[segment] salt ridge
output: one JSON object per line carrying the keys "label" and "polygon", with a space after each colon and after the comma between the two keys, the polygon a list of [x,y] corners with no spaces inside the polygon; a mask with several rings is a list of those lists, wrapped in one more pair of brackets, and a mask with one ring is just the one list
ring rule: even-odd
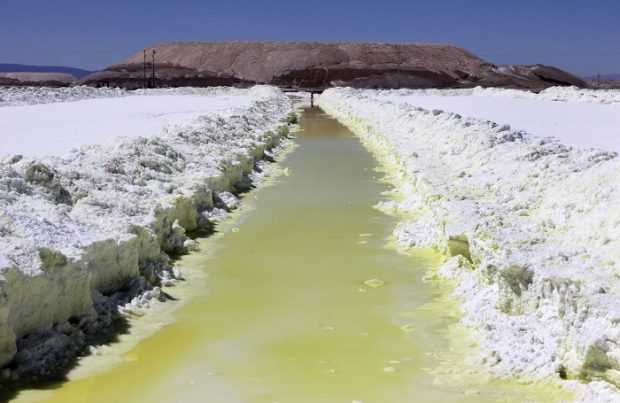
{"label": "salt ridge", "polygon": [[[66,154],[36,158],[18,155],[9,156],[0,162],[0,366],[16,360],[17,371],[3,372],[4,376],[38,375],[46,354],[55,356],[59,367],[65,358],[90,332],[96,333],[108,318],[109,311],[120,304],[122,312],[137,313],[150,299],[161,297],[159,287],[173,281],[179,274],[171,265],[168,256],[184,252],[195,246],[185,233],[210,228],[214,216],[232,207],[234,193],[249,186],[250,178],[261,165],[260,160],[273,158],[270,152],[286,134],[287,116],[292,110],[291,101],[276,88],[259,86],[249,89],[230,89],[204,90],[190,89],[147,91],[146,94],[200,94],[205,97],[226,94],[245,98],[244,102],[233,102],[229,108],[205,114],[185,124],[175,126],[155,136],[123,138],[110,145],[85,145]],[[48,97],[55,90],[47,89],[45,99],[72,100],[109,95],[111,90],[87,90],[83,97],[62,93]],[[133,289],[127,300],[109,301],[116,291],[128,287]]]}
{"label": "salt ridge", "polygon": [[401,244],[408,247],[436,247],[451,256],[438,270],[438,275],[456,280],[455,296],[461,300],[466,324],[479,331],[481,350],[480,363],[499,376],[532,379],[587,378],[593,381],[583,385],[576,381],[564,381],[584,401],[618,401],[620,394],[614,385],[620,384],[620,311],[617,307],[620,285],[616,275],[620,258],[620,162],[615,152],[591,149],[587,150],[566,147],[558,141],[512,130],[509,126],[470,118],[439,110],[427,110],[408,104],[382,99],[379,90],[330,89],[319,97],[320,106],[355,132],[369,148],[375,152],[398,180],[405,200],[396,207],[417,217],[400,223],[394,234]]}

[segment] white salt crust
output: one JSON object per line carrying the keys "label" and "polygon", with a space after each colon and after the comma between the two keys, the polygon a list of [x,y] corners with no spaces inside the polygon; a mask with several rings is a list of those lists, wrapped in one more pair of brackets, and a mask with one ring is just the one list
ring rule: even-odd
{"label": "white salt crust", "polygon": [[[452,256],[438,270],[438,275],[456,280],[455,296],[461,300],[464,313],[463,323],[478,330],[481,349],[480,362],[498,376],[531,379],[559,379],[560,373],[571,378],[584,377],[597,380],[584,384],[571,380],[562,382],[577,392],[578,399],[584,401],[620,401],[620,394],[614,385],[620,382],[620,323],[618,267],[620,260],[620,160],[615,152],[592,149],[586,150],[570,148],[557,141],[511,130],[509,126],[463,117],[454,113],[419,108],[409,104],[382,99],[386,92],[369,90],[329,89],[319,97],[320,106],[356,133],[398,180],[404,199],[395,208],[415,218],[402,221],[393,234],[406,247],[435,247]],[[511,90],[491,90],[508,96]]]}
{"label": "white salt crust", "polygon": [[[157,90],[142,94],[195,95],[214,98],[227,94],[243,100],[218,111],[206,113],[187,123],[167,128],[164,132],[148,137],[119,138],[111,145],[88,145],[75,149],[64,155],[35,158],[24,156],[9,156],[0,162],[0,366],[9,363],[16,351],[16,340],[26,335],[47,329],[70,318],[95,316],[93,299],[99,295],[113,292],[139,276],[153,283],[166,283],[177,275],[168,262],[168,254],[177,254],[196,247],[185,233],[209,227],[213,212],[234,207],[236,202],[232,193],[245,186],[257,164],[284,137],[287,116],[292,112],[292,103],[283,93],[273,87],[259,86],[249,89],[191,89]],[[119,90],[73,88],[69,89],[21,89],[20,102],[34,103],[114,96],[124,92]],[[160,293],[156,287],[149,295],[141,295],[128,309],[148,303],[147,299]],[[6,91],[0,97],[6,100]]]}

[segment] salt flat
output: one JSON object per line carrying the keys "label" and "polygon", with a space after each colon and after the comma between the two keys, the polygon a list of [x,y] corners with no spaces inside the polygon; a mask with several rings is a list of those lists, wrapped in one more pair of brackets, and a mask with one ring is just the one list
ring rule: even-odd
{"label": "salt flat", "polygon": [[241,94],[229,94],[221,93],[210,96],[177,94],[163,95],[142,95],[80,100],[73,102],[59,102],[35,105],[19,106],[9,106],[0,108],[0,156],[11,154],[19,154],[32,157],[48,155],[63,155],[72,149],[86,144],[110,145],[115,143],[118,137],[153,137],[175,126],[188,124],[198,117],[205,114],[224,113],[230,115],[232,107],[241,108],[250,106],[251,98]]}
{"label": "salt flat", "polygon": [[620,151],[620,103],[587,102],[575,102],[578,97],[549,97],[544,94],[521,94],[517,91],[480,90],[474,91],[469,90],[463,91],[454,90],[436,91],[385,91],[380,93],[376,99],[400,103],[405,103],[431,110],[436,109],[457,113],[463,116],[492,121],[501,124],[509,124],[513,129],[525,131],[540,137],[553,137],[559,139],[563,144],[580,148],[597,148]]}

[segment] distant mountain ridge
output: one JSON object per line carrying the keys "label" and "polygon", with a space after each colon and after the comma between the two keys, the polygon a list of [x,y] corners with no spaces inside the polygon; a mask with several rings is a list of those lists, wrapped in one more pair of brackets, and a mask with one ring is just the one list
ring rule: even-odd
{"label": "distant mountain ridge", "polygon": [[605,80],[620,80],[620,73],[617,73],[613,74],[608,74],[592,75],[585,78],[588,80],[598,80],[596,79]]}
{"label": "distant mountain ridge", "polygon": [[86,76],[93,73],[93,71],[78,68],[62,66],[37,66],[33,65],[11,64],[0,63],[0,73],[20,73],[24,72],[33,73],[62,73],[69,74],[79,79],[81,79]]}

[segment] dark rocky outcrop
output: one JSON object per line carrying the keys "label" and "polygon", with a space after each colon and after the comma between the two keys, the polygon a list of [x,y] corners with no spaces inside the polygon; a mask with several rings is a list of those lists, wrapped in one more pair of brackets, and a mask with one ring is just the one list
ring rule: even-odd
{"label": "dark rocky outcrop", "polygon": [[448,87],[455,82],[455,78],[444,72],[437,72],[421,69],[413,69],[409,70],[395,69],[347,68],[323,69],[312,68],[289,71],[276,77],[269,83],[285,87],[322,88],[326,86],[347,86],[359,88],[415,88]]}
{"label": "dark rocky outcrop", "polygon": [[499,66],[487,71],[479,82],[481,86],[498,87],[525,88],[528,89],[543,89],[550,86],[569,86],[588,87],[585,81],[569,73],[554,67],[537,64],[538,65],[513,65]]}
{"label": "dark rocky outcrop", "polygon": [[[177,87],[188,86],[197,87],[220,86],[248,86],[253,84],[253,82],[248,82],[227,74],[220,74],[208,71],[200,71],[194,68],[187,67],[165,63],[156,63],[156,81],[155,85],[159,87]],[[134,89],[153,86],[152,77],[152,63],[142,64],[131,63],[127,64],[116,65],[103,71],[92,74],[86,77],[81,83],[93,86],[104,86],[119,87],[129,89]],[[146,70],[146,81],[145,78],[145,68]]]}
{"label": "dark rocky outcrop", "polygon": [[9,78],[0,76],[0,86],[15,86],[20,84],[19,80]]}
{"label": "dark rocky outcrop", "polygon": [[[556,85],[587,86],[584,81],[557,68],[542,65],[522,66],[496,66],[463,49],[451,45],[433,44],[337,43],[253,43],[249,42],[215,43],[188,42],[155,45],[158,86],[192,85],[197,86],[224,85],[250,85],[256,83],[264,83],[303,89],[315,88],[319,89],[335,86],[349,86],[363,88],[438,88],[484,86],[523,88],[537,90]],[[84,82],[91,85],[114,85],[130,88],[143,87],[143,52],[141,51],[120,64],[111,66],[103,71],[86,77]],[[151,75],[151,65],[147,63],[147,77]]]}

